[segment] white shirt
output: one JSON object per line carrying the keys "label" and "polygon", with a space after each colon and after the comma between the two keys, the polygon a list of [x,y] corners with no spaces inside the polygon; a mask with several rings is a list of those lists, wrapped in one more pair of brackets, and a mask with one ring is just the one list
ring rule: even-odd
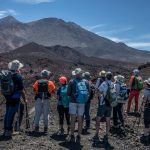
{"label": "white shirt", "polygon": [[114,86],[113,82],[111,80],[107,80],[103,82],[98,89],[101,94],[101,95],[99,99],[99,104],[101,105],[105,105],[105,100],[104,99],[107,93],[108,87],[108,83],[110,87],[111,86]]}

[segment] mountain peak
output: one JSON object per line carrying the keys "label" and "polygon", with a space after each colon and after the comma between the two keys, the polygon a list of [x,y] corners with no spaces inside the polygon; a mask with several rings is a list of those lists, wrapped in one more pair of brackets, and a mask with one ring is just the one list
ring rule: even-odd
{"label": "mountain peak", "polygon": [[19,23],[19,21],[14,17],[10,15],[5,17],[1,19],[0,18],[0,23],[6,24],[5,23],[11,24],[14,23],[12,24],[17,23]]}

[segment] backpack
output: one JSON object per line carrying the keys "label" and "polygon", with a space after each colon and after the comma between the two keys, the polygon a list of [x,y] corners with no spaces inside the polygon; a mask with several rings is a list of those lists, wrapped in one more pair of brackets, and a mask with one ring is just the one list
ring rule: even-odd
{"label": "backpack", "polygon": [[146,101],[145,106],[146,107],[150,108],[150,96],[149,98],[150,94],[150,89],[146,89],[149,93],[149,94]]}
{"label": "backpack", "polygon": [[104,99],[106,103],[106,105],[113,107],[117,106],[117,95],[116,90],[114,85],[112,86],[111,84],[110,86],[108,82],[106,82],[108,86],[107,92],[106,95]]}
{"label": "backpack", "polygon": [[103,78],[98,78],[97,80],[98,84],[96,88],[99,88],[100,86],[105,80],[101,79]]}
{"label": "backpack", "polygon": [[143,82],[141,78],[142,77],[137,77],[135,76],[133,80],[132,89],[137,90],[142,90],[143,88]]}
{"label": "backpack", "polygon": [[86,80],[82,79],[83,80],[74,80],[75,86],[76,84],[76,89],[75,98],[77,103],[79,103],[83,104],[87,102],[89,98],[89,92],[86,84]]}
{"label": "backpack", "polygon": [[127,84],[122,83],[121,85],[120,83],[120,88],[119,95],[117,97],[118,102],[122,103],[126,103],[128,99],[129,95],[129,90],[126,85]]}
{"label": "backpack", "polygon": [[40,79],[42,80],[38,80],[38,94],[40,97],[44,97],[42,96],[47,97],[48,91],[48,80]]}
{"label": "backpack", "polygon": [[64,85],[66,86],[62,86],[60,89],[60,104],[64,106],[64,107],[68,107],[69,106],[69,102],[70,100],[68,94],[67,96],[68,85]]}
{"label": "backpack", "polygon": [[2,70],[2,72],[0,74],[0,82],[1,92],[4,96],[8,96],[13,94],[15,89],[13,78],[14,75],[11,71],[7,70]]}

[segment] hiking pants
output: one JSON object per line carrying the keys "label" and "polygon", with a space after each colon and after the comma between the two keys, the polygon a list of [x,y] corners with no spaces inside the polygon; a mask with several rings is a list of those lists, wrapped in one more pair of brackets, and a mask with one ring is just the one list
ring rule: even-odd
{"label": "hiking pants", "polygon": [[16,114],[18,110],[19,104],[11,105],[6,104],[6,111],[4,119],[4,130],[8,130],[11,131],[13,130],[13,123],[15,115]]}
{"label": "hiking pants", "polygon": [[35,127],[39,127],[39,125],[41,114],[43,114],[44,127],[48,128],[49,113],[50,106],[49,99],[43,99],[43,100],[39,98],[37,98],[35,102]]}
{"label": "hiking pants", "polygon": [[119,124],[118,121],[119,120],[120,121],[122,125],[124,125],[123,112],[122,108],[123,110],[123,104],[122,103],[118,103],[116,107],[113,107],[113,120],[114,126],[117,126]]}
{"label": "hiking pants", "polygon": [[[19,104],[18,112],[17,112],[19,116],[19,129],[20,127],[23,119],[24,113],[24,104],[22,103]],[[16,120],[15,127],[17,129],[18,124]]]}
{"label": "hiking pants", "polygon": [[66,108],[62,105],[58,105],[57,108],[59,116],[59,124],[62,125],[64,124],[64,114],[65,116],[68,127],[70,124],[70,120],[69,107]]}
{"label": "hiking pants", "polygon": [[138,101],[140,93],[140,91],[136,90],[131,90],[129,97],[128,103],[127,112],[130,112],[131,104],[134,97],[135,99],[135,112],[138,112]]}

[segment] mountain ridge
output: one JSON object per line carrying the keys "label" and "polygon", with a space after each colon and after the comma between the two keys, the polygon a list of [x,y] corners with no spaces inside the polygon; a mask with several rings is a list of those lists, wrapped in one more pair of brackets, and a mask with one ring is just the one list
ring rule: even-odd
{"label": "mountain ridge", "polygon": [[[129,61],[146,62],[148,61],[150,56],[150,52],[137,50],[133,48],[129,47],[123,43],[116,43],[110,40],[100,36],[85,29],[73,22],[67,22],[61,19],[55,18],[46,18],[26,23],[23,23],[17,20],[13,17],[12,16],[8,16],[8,17],[1,19],[0,20],[0,32],[2,36],[1,35],[0,46],[1,44],[0,52],[10,51],[22,46],[31,42],[34,42],[48,47],[57,45],[66,46],[73,48],[79,51],[85,55],[88,56],[94,56],[94,57],[110,59],[116,60],[118,59],[122,61]],[[3,25],[7,22],[7,26]]]}

